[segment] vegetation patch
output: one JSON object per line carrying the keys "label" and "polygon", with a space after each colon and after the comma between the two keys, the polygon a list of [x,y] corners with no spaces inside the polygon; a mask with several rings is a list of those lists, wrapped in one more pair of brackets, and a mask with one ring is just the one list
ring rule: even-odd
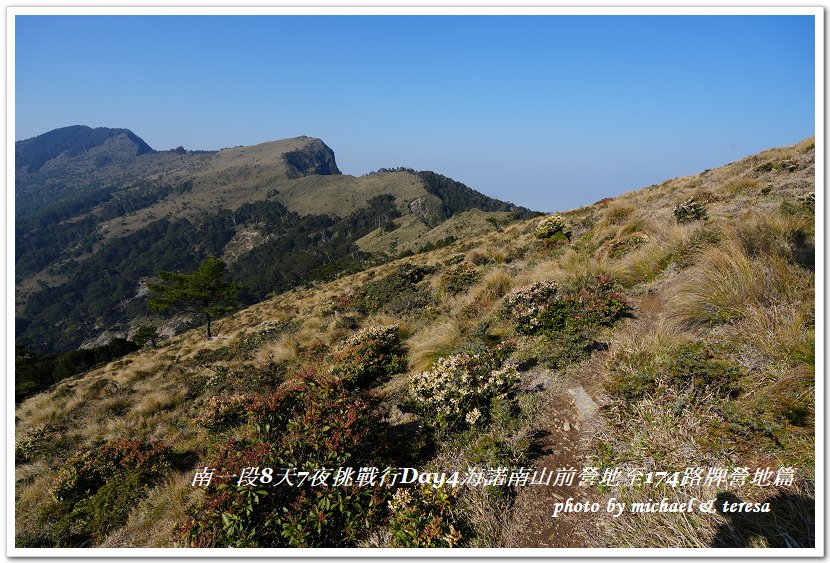
{"label": "vegetation patch", "polygon": [[566,225],[564,218],[559,215],[552,215],[541,218],[534,231],[535,236],[540,239],[549,239],[554,236],[560,234],[564,236]]}
{"label": "vegetation patch", "polygon": [[698,220],[705,219],[707,216],[707,210],[705,205],[694,198],[691,198],[675,206],[673,213],[678,223],[686,223]]}
{"label": "vegetation patch", "polygon": [[553,282],[538,282],[529,287],[520,288],[508,295],[505,305],[505,312],[514,323],[518,332],[522,334],[559,333],[577,334],[592,326],[609,326],[628,313],[630,307],[626,299],[614,289],[614,284],[608,276],[597,276],[578,289],[563,291]]}
{"label": "vegetation patch", "polygon": [[738,383],[741,373],[736,365],[716,358],[712,350],[701,342],[688,342],[672,348],[657,356],[653,355],[648,350],[635,348],[616,353],[608,362],[610,378],[606,388],[612,395],[626,401],[636,401],[655,393],[661,392],[675,397],[682,401],[694,400],[707,393],[714,393],[719,396],[735,396],[739,390]]}
{"label": "vegetation patch", "polygon": [[491,351],[475,355],[459,354],[439,359],[431,370],[414,375],[410,378],[409,397],[402,408],[421,415],[426,425],[434,429],[449,428],[480,424],[488,420],[493,401],[508,396],[518,381],[518,373],[513,365],[502,365],[510,351],[510,346],[502,346]]}
{"label": "vegetation patch", "polygon": [[146,496],[150,488],[172,466],[174,458],[172,450],[167,446],[133,440],[120,439],[105,443],[100,447],[74,456],[60,468],[51,490],[52,498],[42,509],[37,518],[40,524],[39,533],[19,536],[16,541],[18,547],[84,547],[101,543],[109,532],[125,524],[128,514],[139,500]]}
{"label": "vegetation patch", "polygon": [[213,483],[206,489],[203,503],[190,509],[190,516],[180,529],[187,544],[194,547],[340,547],[353,546],[374,524],[384,503],[384,489],[352,485],[332,486],[332,479],[313,487],[311,478],[302,486],[271,486],[272,480],[281,478],[279,474],[259,473],[259,467],[294,468],[311,472],[340,467],[370,465],[374,441],[369,438],[370,430],[377,426],[367,402],[358,396],[345,390],[333,376],[306,372],[285,383],[275,392],[251,396],[247,402],[247,410],[256,429],[254,437],[247,441],[230,440],[210,465],[220,474],[238,473],[241,467],[258,468],[248,483],[240,485],[236,480]]}
{"label": "vegetation patch", "polygon": [[394,272],[379,280],[371,282],[360,288],[353,295],[353,306],[363,313],[371,313],[382,310],[393,314],[413,310],[428,303],[430,299],[427,288],[422,288],[417,284],[433,271],[429,268],[409,263],[405,263],[397,268]]}
{"label": "vegetation patch", "polygon": [[344,347],[334,354],[333,358],[334,364],[330,370],[332,374],[340,378],[344,385],[351,387],[369,387],[381,378],[405,371],[406,367],[406,356],[400,342],[399,327],[395,325],[372,327],[361,330],[347,340]]}
{"label": "vegetation patch", "polygon": [[450,487],[435,487],[428,485],[423,487],[407,488],[399,488],[389,502],[391,517],[389,528],[391,533],[390,547],[425,548],[448,548],[457,546],[462,538],[457,522],[457,489]]}
{"label": "vegetation patch", "polygon": [[473,265],[465,263],[461,263],[447,269],[441,276],[440,280],[440,284],[443,289],[450,294],[455,295],[463,292],[467,290],[479,280],[480,274]]}

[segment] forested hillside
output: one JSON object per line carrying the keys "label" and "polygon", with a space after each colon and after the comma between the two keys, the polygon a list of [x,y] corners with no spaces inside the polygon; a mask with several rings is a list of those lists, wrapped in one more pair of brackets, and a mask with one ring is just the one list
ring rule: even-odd
{"label": "forested hillside", "polygon": [[[401,170],[356,177],[341,175],[331,149],[318,139],[303,137],[211,152],[185,150],[155,151],[129,130],[72,126],[16,143],[16,331],[18,342],[34,352],[57,353],[83,346],[105,345],[112,337],[128,338],[142,322],[162,322],[149,316],[146,309],[146,283],[159,271],[192,271],[209,255],[221,257],[228,262],[230,275],[243,283],[242,301],[245,305],[316,280],[326,280],[398,257],[400,252],[362,251],[355,242],[374,231],[392,233],[397,218],[409,217],[423,226],[423,235],[453,217],[470,210],[509,213],[507,222],[529,216],[530,211],[483,195],[451,179],[429,172]],[[393,234],[405,246],[409,236],[403,231]],[[170,324],[164,330],[171,335],[177,328]]]}

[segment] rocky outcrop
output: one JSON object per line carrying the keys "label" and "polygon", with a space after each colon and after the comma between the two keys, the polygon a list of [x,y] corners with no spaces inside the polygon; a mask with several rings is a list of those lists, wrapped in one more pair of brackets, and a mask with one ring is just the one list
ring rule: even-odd
{"label": "rocky outcrop", "polygon": [[332,175],[341,174],[336,163],[333,150],[318,139],[313,139],[301,149],[288,152],[282,155],[287,167],[286,176],[292,179],[312,175]]}
{"label": "rocky outcrop", "polygon": [[436,226],[447,219],[441,200],[433,194],[428,194],[409,202],[408,207],[410,212],[418,216],[422,222],[431,228]]}

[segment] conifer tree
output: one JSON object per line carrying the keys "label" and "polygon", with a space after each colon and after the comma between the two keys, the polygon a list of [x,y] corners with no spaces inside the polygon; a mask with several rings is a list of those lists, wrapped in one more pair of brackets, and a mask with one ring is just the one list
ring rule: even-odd
{"label": "conifer tree", "polygon": [[240,286],[236,283],[223,281],[225,270],[224,262],[213,256],[209,256],[202,263],[198,270],[189,274],[162,271],[157,274],[162,283],[148,283],[149,290],[159,295],[150,299],[148,306],[150,310],[163,312],[172,309],[179,309],[204,318],[206,322],[208,339],[212,337],[211,322],[232,309],[238,303],[237,296]]}

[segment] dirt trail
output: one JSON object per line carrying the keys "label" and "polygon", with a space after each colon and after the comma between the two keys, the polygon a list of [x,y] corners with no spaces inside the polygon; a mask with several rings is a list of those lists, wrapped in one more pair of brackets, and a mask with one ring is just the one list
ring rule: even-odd
{"label": "dirt trail", "polygon": [[[508,528],[518,531],[506,540],[507,547],[557,548],[601,547],[593,537],[599,518],[579,513],[560,514],[554,519],[552,514],[555,503],[573,498],[575,502],[584,501],[587,496],[585,489],[580,490],[578,473],[585,464],[583,458],[593,436],[592,426],[600,420],[599,410],[603,399],[601,375],[608,355],[607,349],[595,353],[564,380],[555,378],[555,372],[543,371],[531,373],[525,386],[532,389],[549,390],[551,396],[542,419],[546,421],[537,438],[538,457],[534,461],[534,469],[544,468],[555,473],[560,468],[576,468],[577,474],[570,486],[527,486],[519,489],[510,516],[513,521]],[[633,303],[635,316],[626,327],[627,331],[643,332],[651,329],[664,314],[664,301],[656,294],[646,294]]]}
{"label": "dirt trail", "polygon": [[[560,485],[552,486],[534,485],[521,488],[513,506],[512,517],[525,524],[514,526],[520,531],[510,539],[511,547],[582,547],[586,545],[581,522],[576,521],[581,515],[561,514],[556,518],[551,517],[552,510],[556,502],[563,502],[571,496],[577,501],[581,495],[578,485],[578,474],[571,485]],[[583,447],[582,439],[585,420],[580,418],[574,395],[587,396],[581,386],[573,388],[574,394],[564,389],[555,393],[546,410],[547,427],[537,441],[539,456],[534,463],[534,469],[544,468],[555,473],[558,468],[574,468],[580,472],[582,465],[580,460]]]}

